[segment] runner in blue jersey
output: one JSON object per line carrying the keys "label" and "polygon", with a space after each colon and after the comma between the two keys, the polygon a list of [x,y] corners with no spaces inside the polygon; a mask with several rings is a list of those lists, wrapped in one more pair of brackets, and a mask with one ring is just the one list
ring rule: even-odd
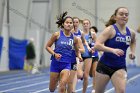
{"label": "runner in blue jersey", "polygon": [[126,26],[126,24],[128,21],[129,12],[127,8],[125,7],[120,7],[116,9],[112,17],[114,18],[112,20],[111,18],[107,24],[107,26],[104,30],[99,36],[96,41],[95,45],[95,49],[102,51],[104,51],[104,52],[97,66],[97,71],[95,81],[96,79],[95,93],[104,93],[105,91],[106,86],[109,81],[110,79],[115,89],[116,93],[125,93],[126,83],[127,79],[126,62],[126,52],[129,46],[130,46],[130,53],[129,55],[130,59],[134,59],[135,57],[134,53],[135,53],[136,42],[135,35],[134,31]]}
{"label": "runner in blue jersey", "polygon": [[92,52],[93,52],[91,48],[91,44],[92,38],[89,36],[91,36],[89,32],[90,32],[90,27],[91,25],[90,20],[86,19],[84,19],[82,24],[83,26],[83,31],[85,38],[89,45],[91,50],[88,49],[87,46],[84,45],[85,51],[82,55],[82,56],[84,63],[83,69],[84,73],[83,78],[83,88],[82,93],[86,93],[86,91],[88,84],[88,79],[91,66],[92,60]]}
{"label": "runner in blue jersey", "polygon": [[[77,61],[79,60],[78,59],[75,54],[75,50],[73,50],[73,58],[72,56],[73,61],[72,62],[70,76],[68,86],[68,91],[66,92],[71,93],[75,93],[76,83],[77,85],[77,79],[79,78],[83,78],[83,70],[82,72],[80,71],[79,70],[77,66],[78,66],[82,63]],[[73,28],[72,32],[74,35],[75,36],[78,38],[79,44],[79,51],[82,53],[84,53],[84,49],[83,44],[85,44],[89,49],[90,47],[89,48],[88,44],[85,39],[84,36],[84,35],[79,28],[80,20],[78,17],[73,17],[73,24],[74,28]]]}
{"label": "runner in blue jersey", "polygon": [[[91,66],[89,75],[92,77],[93,77],[93,87],[92,85],[93,88],[92,93],[96,92],[95,91],[94,87],[95,89],[95,81],[96,69],[99,58],[98,52],[99,51],[95,50],[94,51],[92,54],[92,65]],[[95,41],[96,43],[96,37],[97,39],[96,35],[98,31],[98,30],[95,26],[91,26],[93,27],[90,27],[90,37],[92,38],[91,47],[92,48],[94,49]]]}
{"label": "runner in blue jersey", "polygon": [[[58,84],[57,84],[59,80],[58,92],[61,93],[65,93],[67,83],[70,75],[71,65],[72,59],[71,61],[72,53],[72,49],[75,48],[76,53],[80,60],[82,59],[81,56],[81,55],[77,46],[79,46],[78,43],[78,39],[74,37],[71,31],[73,27],[73,22],[71,17],[70,16],[66,16],[67,14],[67,12],[64,12],[63,14],[58,17],[58,21],[55,23],[59,25],[57,26],[61,28],[60,31],[56,32],[52,35],[50,39],[47,43],[46,48],[49,53],[52,54],[51,58],[50,75],[50,82],[49,86],[50,92],[54,92]],[[54,43],[55,44],[55,48],[54,51],[51,47],[53,44]]]}

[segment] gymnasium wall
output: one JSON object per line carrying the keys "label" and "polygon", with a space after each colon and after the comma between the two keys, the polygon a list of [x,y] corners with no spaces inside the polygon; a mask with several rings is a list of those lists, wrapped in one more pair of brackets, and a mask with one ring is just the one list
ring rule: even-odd
{"label": "gymnasium wall", "polygon": [[[130,27],[135,30],[137,29],[138,25],[140,25],[139,20],[140,20],[140,16],[139,5],[140,1],[138,0],[106,0],[56,0],[40,0],[46,2],[31,2],[35,0],[9,0],[10,2],[10,7],[9,14],[10,18],[9,22],[10,28],[8,29],[6,18],[6,8],[5,10],[5,14],[4,18],[2,34],[5,38],[8,38],[8,31],[10,31],[10,36],[12,36],[19,39],[27,39],[31,37],[35,38],[36,49],[37,55],[37,61],[39,65],[41,63],[40,67],[41,66],[49,66],[50,62],[50,55],[45,49],[45,47],[46,43],[52,34],[53,32],[58,31],[57,25],[55,24],[57,17],[57,15],[65,11],[68,11],[68,15],[72,16],[76,16],[80,18],[80,19],[84,19],[86,18],[90,20],[92,25],[96,25],[98,28],[100,32],[103,31],[105,22],[106,22],[113,13],[116,8],[122,6],[128,7],[130,14],[128,25]],[[0,66],[0,70],[8,70],[7,66],[8,64],[7,52],[6,52],[8,48],[7,46],[8,42],[7,39],[4,40],[3,50],[3,54],[1,60]],[[139,66],[140,64],[140,56],[138,45],[140,45],[140,41],[139,34],[137,34],[137,46],[136,57],[137,55],[136,61]],[[127,61],[129,62],[130,61],[127,56]],[[82,26],[80,25],[80,26],[82,30]]]}

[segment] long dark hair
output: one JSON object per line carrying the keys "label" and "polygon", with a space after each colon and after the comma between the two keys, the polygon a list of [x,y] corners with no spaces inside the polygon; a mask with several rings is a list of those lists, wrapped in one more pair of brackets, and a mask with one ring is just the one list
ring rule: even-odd
{"label": "long dark hair", "polygon": [[68,11],[64,12],[58,16],[57,15],[57,19],[56,23],[58,26],[58,28],[64,28],[63,23],[64,25],[64,23],[67,18],[71,18],[72,20],[72,17],[68,16],[67,15],[68,12],[66,12]]}
{"label": "long dark hair", "polygon": [[105,25],[107,27],[116,23],[115,17],[118,12],[119,9],[124,8],[128,10],[126,7],[118,7],[115,11],[113,15],[111,16],[109,20]]}

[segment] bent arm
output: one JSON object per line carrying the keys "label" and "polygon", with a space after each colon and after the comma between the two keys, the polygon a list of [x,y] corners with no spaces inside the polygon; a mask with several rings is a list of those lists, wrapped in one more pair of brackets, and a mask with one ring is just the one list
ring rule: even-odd
{"label": "bent arm", "polygon": [[136,44],[136,39],[135,32],[133,30],[131,33],[132,38],[131,39],[130,48],[130,52],[129,57],[130,59],[134,59],[135,58],[135,54]]}
{"label": "bent arm", "polygon": [[54,55],[55,53],[53,49],[51,47],[56,40],[57,40],[59,33],[57,32],[55,32],[51,37],[47,43],[46,45],[46,49],[50,54]]}
{"label": "bent arm", "polygon": [[[82,59],[81,55],[81,51],[79,49],[79,45],[78,38],[76,36],[74,39],[74,46],[76,54],[79,59]],[[82,46],[81,45],[81,47],[82,47]],[[84,48],[84,47],[83,46],[83,48]]]}
{"label": "bent arm", "polygon": [[81,39],[84,45],[86,45],[86,47],[87,47],[90,52],[91,50],[91,48],[90,48],[88,43],[85,39],[83,31],[82,34]]}
{"label": "bent arm", "polygon": [[98,50],[98,51],[111,52],[113,51],[113,48],[108,47],[104,45],[105,42],[112,37],[112,33],[111,29],[112,31],[111,27],[106,27],[108,28],[104,28],[106,29],[102,32],[101,33],[98,37],[95,43],[95,44],[94,48]]}
{"label": "bent arm", "polygon": [[81,38],[77,37],[78,41],[79,51],[82,53],[86,52],[85,51]]}

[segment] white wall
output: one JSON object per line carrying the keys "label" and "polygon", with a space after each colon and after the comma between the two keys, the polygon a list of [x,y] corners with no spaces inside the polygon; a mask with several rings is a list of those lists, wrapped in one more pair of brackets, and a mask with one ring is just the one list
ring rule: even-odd
{"label": "white wall", "polygon": [[60,0],[62,1],[61,6],[61,10],[62,8],[61,12],[66,11],[69,13],[67,14],[73,17],[75,17],[75,16],[80,18],[81,20],[85,19],[89,19],[90,20],[92,25],[95,25],[94,21],[95,23],[95,8],[94,3],[95,5],[95,0]]}
{"label": "white wall", "polygon": [[[23,18],[20,14],[16,15],[18,14],[15,14],[19,12],[23,14],[23,15],[27,15],[27,12],[28,0],[9,0],[10,2],[10,9],[11,7],[13,11],[10,10],[10,36],[12,36],[19,39],[24,39],[25,28],[26,22],[25,18]],[[14,13],[15,11],[16,13]]]}
{"label": "white wall", "polygon": [[4,4],[5,4],[4,0],[0,0],[0,36],[2,31],[2,26],[4,13]]}
{"label": "white wall", "polygon": [[[136,29],[138,27],[139,23],[140,22],[136,20],[140,20],[140,16],[138,14],[140,13],[139,9],[139,5],[140,1],[138,0],[132,0],[134,1],[130,0],[129,1],[127,0],[122,0],[124,1],[120,0],[111,0],[105,1],[101,0],[97,0],[98,2],[98,13],[99,17],[103,18],[105,21],[108,21],[111,15],[114,13],[115,9],[117,9],[119,7],[124,6],[122,7],[127,7],[129,11],[130,14],[129,19],[128,26],[129,26],[134,29]],[[104,28],[104,24],[102,22],[98,22],[99,24],[98,23],[98,28],[100,28],[102,30]]]}
{"label": "white wall", "polygon": [[4,24],[3,26],[3,30],[1,34],[2,35],[4,39],[3,38],[3,43],[1,56],[0,63],[0,71],[5,71],[9,70],[9,66],[8,63],[9,65],[8,61],[9,63],[8,52],[8,36],[7,38],[8,34],[7,24]]}
{"label": "white wall", "polygon": [[[68,11],[68,15],[73,16],[71,17],[76,16],[80,18],[80,19],[84,19],[86,18],[90,20],[92,25],[95,25],[96,20],[98,22],[97,26],[100,31],[102,31],[103,30],[105,26],[104,25],[105,23],[110,17],[114,12],[114,10],[118,7],[123,6],[128,7],[130,14],[128,25],[130,27],[135,30],[137,29],[138,25],[140,25],[139,20],[140,20],[140,16],[139,5],[140,1],[138,0],[106,0],[80,0],[50,0],[50,2],[38,3],[32,3],[29,15],[31,16],[33,20],[28,24],[26,38],[33,37],[36,39],[35,44],[37,44],[36,49],[38,56],[37,61],[39,65],[40,57],[42,58],[43,61],[42,66],[49,66],[50,62],[50,55],[45,49],[45,47],[46,43],[52,34],[52,32],[58,31],[57,25],[55,23],[58,15],[64,11]],[[10,2],[10,7],[16,10],[10,10],[10,35],[16,38],[20,39],[24,39],[24,35],[26,28],[26,22],[27,22],[26,18],[28,14],[28,6],[29,0],[9,0]],[[136,60],[139,65],[140,65],[140,53],[137,51],[140,51],[138,47],[140,44],[140,38],[138,33],[137,38],[137,47],[136,54],[137,58]],[[8,33],[6,29],[7,25],[3,25],[3,35],[7,38],[6,33]],[[4,62],[0,64],[0,69],[2,66],[5,71],[8,64]],[[6,39],[5,38],[5,43],[3,47],[4,47],[8,48]],[[5,50],[3,50],[3,56],[7,55]],[[51,13],[49,9],[49,8],[51,5]],[[42,53],[43,50],[43,55],[42,57],[40,56]],[[97,7],[95,6],[96,2],[97,1]],[[4,24],[6,24],[6,20],[5,19]],[[1,59],[5,61],[5,58]],[[130,61],[128,58],[126,60]],[[6,19],[6,14],[5,17]]]}

